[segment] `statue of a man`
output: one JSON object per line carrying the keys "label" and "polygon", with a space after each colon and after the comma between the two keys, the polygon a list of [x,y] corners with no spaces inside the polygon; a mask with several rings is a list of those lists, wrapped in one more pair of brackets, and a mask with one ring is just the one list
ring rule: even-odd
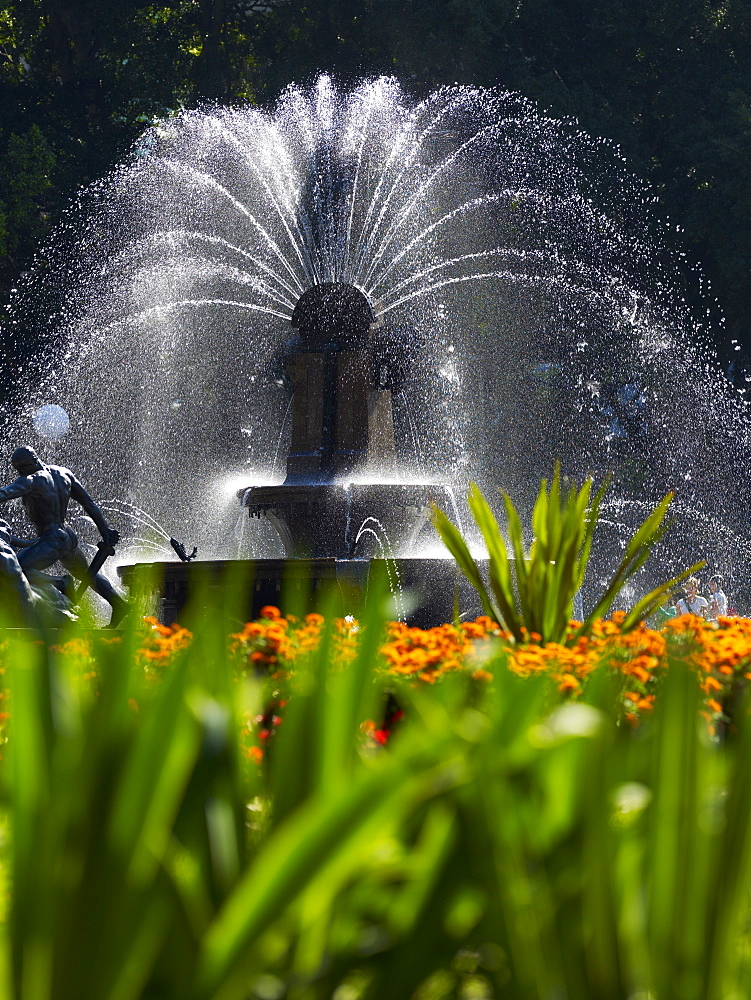
{"label": "statue of a man", "polygon": [[127,602],[120,596],[107,578],[98,573],[90,579],[88,563],[78,546],[78,536],[65,521],[68,505],[71,498],[80,504],[84,511],[94,522],[106,544],[113,545],[119,540],[119,533],[109,526],[101,510],[70,470],[61,466],[44,465],[31,447],[18,447],[11,457],[11,463],[19,475],[12,483],[0,489],[0,503],[19,498],[22,502],[28,519],[35,528],[37,539],[22,548],[18,555],[18,562],[27,576],[47,568],[58,561],[75,577],[87,583],[113,607],[111,626],[117,625],[129,607]]}

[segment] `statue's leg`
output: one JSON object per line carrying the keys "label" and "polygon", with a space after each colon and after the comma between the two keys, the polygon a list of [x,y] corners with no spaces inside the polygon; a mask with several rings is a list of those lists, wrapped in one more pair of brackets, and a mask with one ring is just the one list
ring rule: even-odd
{"label": "statue's leg", "polygon": [[[53,578],[36,569],[23,569],[15,552],[10,546],[0,542],[0,583],[8,586],[18,602],[23,619],[30,624],[44,624],[57,626],[76,617],[70,613],[70,603],[55,589]],[[49,552],[36,555],[41,560],[49,556]]]}
{"label": "statue's leg", "polygon": [[89,567],[86,559],[80,549],[76,548],[59,560],[78,580],[85,580],[89,582],[93,590],[107,601],[113,609],[112,619],[109,625],[116,625],[122,618],[129,608],[128,604],[111,583],[103,574],[98,574],[91,580],[89,574]]}
{"label": "statue's leg", "polygon": [[38,538],[33,544],[20,550],[18,554],[18,562],[24,571],[44,570],[59,560],[62,561],[68,552],[70,545],[67,534],[55,531],[46,533]]}
{"label": "statue's leg", "polygon": [[88,580],[88,564],[85,557],[79,548],[76,547],[65,555],[60,561],[73,577],[79,581]]}
{"label": "statue's leg", "polygon": [[118,592],[109,580],[102,574],[96,574],[91,587],[112,606],[112,615],[110,623],[110,627],[116,627],[130,608],[130,604]]}

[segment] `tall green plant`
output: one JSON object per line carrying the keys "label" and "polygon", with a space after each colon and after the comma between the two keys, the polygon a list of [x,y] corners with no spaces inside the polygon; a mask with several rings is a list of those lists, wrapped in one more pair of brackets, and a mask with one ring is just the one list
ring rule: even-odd
{"label": "tall green plant", "polygon": [[[459,567],[480,596],[485,613],[502,622],[518,642],[526,641],[530,633],[537,633],[543,642],[565,642],[576,596],[585,579],[594,533],[608,484],[607,478],[595,493],[590,478],[579,488],[572,485],[566,494],[562,489],[560,468],[557,464],[552,481],[542,480],[532,516],[533,543],[527,552],[519,513],[507,493],[503,494],[507,523],[508,545],[495,517],[476,483],[471,485],[468,498],[469,506],[487,550],[489,587],[462,534],[439,507],[433,506],[432,522]],[[608,614],[624,585],[643,567],[653,547],[663,536],[667,527],[665,517],[673,495],[667,493],[630,539],[622,558],[600,598],[575,634],[587,633],[596,619]],[[655,610],[669,591],[701,566],[700,562],[677,577],[657,587],[638,602],[628,615],[623,628],[630,628]]]}

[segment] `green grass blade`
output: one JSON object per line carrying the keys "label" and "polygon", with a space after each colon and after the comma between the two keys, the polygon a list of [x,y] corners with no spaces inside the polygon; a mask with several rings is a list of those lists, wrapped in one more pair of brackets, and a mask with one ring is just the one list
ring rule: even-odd
{"label": "green grass blade", "polygon": [[705,561],[700,561],[670,580],[654,589],[646,595],[633,607],[624,620],[621,627],[622,631],[628,631],[647,618],[662,604],[664,599],[671,591],[685,580],[699,571],[706,565]]}
{"label": "green grass blade", "polygon": [[[309,801],[277,828],[273,837],[266,842],[207,932],[199,956],[195,996],[199,1000],[213,996],[220,984],[229,977],[243,953],[257,937],[312,880],[319,877],[327,865],[335,865],[353,838],[367,840],[375,831],[387,829],[405,809],[421,787],[419,756],[403,755],[393,756],[381,766],[361,774],[337,795]],[[433,760],[440,758],[440,743],[430,752]],[[339,871],[335,878],[341,879],[344,873]]]}
{"label": "green grass blade", "polygon": [[520,620],[516,608],[508,553],[498,523],[485,499],[477,486],[473,483],[470,488],[468,500],[471,511],[488,551],[489,559],[489,575],[491,590],[500,614],[501,623],[507,626],[518,642],[522,637]]}
{"label": "green grass blade", "polygon": [[494,612],[490,598],[478,567],[469,550],[460,532],[440,508],[433,503],[432,507],[431,522],[462,572],[477,592],[480,597],[485,613],[492,616]]}

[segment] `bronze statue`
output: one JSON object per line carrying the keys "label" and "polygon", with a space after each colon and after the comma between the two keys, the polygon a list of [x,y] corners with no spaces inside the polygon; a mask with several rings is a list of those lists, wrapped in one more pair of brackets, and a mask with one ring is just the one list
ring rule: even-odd
{"label": "bronze statue", "polygon": [[[11,457],[11,463],[20,475],[12,483],[0,489],[0,503],[21,498],[28,520],[35,527],[36,540],[14,540],[22,545],[17,557],[18,564],[33,585],[35,574],[59,561],[75,578],[90,586],[112,606],[111,627],[117,625],[130,606],[117,592],[108,579],[97,571],[101,565],[103,553],[111,553],[120,536],[107,522],[101,510],[70,470],[65,467],[43,464],[32,448],[19,446]],[[99,558],[95,557],[91,569],[78,546],[77,535],[65,520],[70,499],[74,499],[94,522],[102,537]]]}

